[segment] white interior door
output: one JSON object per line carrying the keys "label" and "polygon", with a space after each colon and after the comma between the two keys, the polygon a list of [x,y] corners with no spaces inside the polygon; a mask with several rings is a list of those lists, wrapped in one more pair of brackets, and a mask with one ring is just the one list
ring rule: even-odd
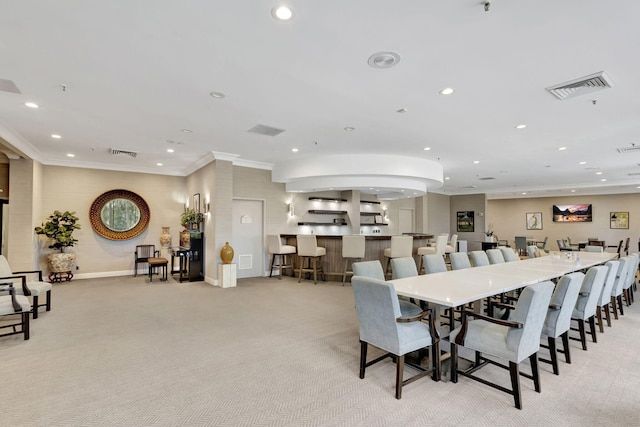
{"label": "white interior door", "polygon": [[263,202],[258,200],[233,200],[232,213],[232,244],[235,254],[234,261],[237,265],[237,278],[259,277],[264,275],[265,268],[263,267],[264,253],[263,216]]}
{"label": "white interior door", "polygon": [[414,233],[414,213],[413,209],[403,208],[399,208],[399,217],[398,228],[399,234],[408,233]]}

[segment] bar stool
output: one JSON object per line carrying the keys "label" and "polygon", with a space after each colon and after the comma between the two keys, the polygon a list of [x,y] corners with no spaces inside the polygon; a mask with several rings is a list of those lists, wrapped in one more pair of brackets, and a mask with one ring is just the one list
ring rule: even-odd
{"label": "bar stool", "polygon": [[[297,245],[297,252],[300,259],[299,278],[299,282],[301,281],[303,272],[313,272],[314,280],[314,284],[317,284],[317,275],[318,271],[322,273],[323,280],[325,279],[322,264],[318,266],[318,262],[322,256],[326,255],[326,249],[323,247],[318,247],[316,237],[315,235],[296,235]],[[304,268],[305,259],[309,261],[310,267]]]}
{"label": "bar stool", "polygon": [[353,261],[357,259],[362,259],[365,255],[365,236],[359,235],[348,235],[342,237],[342,256],[344,260],[343,275],[342,282],[344,287],[347,274],[353,274],[353,271],[347,270],[349,260]]}
{"label": "bar stool", "polygon": [[278,278],[281,280],[283,269],[293,269],[293,265],[292,261],[288,266],[286,262],[287,255],[296,254],[296,247],[289,245],[283,245],[281,240],[280,235],[267,235],[267,241],[268,253],[272,255],[269,277],[272,277],[272,272],[277,258],[278,258],[279,274]]}
{"label": "bar stool", "polygon": [[384,249],[384,256],[387,258],[385,272],[385,276],[390,273],[390,260],[393,258],[408,257],[412,257],[413,247],[413,237],[401,235],[402,236],[391,236],[391,244],[390,248]]}

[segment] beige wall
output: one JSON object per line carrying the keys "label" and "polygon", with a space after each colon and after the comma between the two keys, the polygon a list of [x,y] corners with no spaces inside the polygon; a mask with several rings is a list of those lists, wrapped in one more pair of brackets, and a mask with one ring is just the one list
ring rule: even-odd
{"label": "beige wall", "polygon": [[[530,236],[538,241],[542,241],[546,235],[549,239],[546,247],[552,250],[558,250],[556,240],[570,237],[573,242],[582,241],[590,237],[596,237],[605,241],[607,245],[617,245],[619,241],[631,237],[630,249],[638,250],[637,242],[640,235],[640,197],[636,194],[621,194],[617,195],[582,196],[494,200],[488,201],[487,219],[501,239],[507,239],[513,244],[514,236]],[[591,202],[593,209],[593,223],[553,223],[552,218],[552,205],[569,204],[582,204]],[[629,212],[629,229],[611,229],[609,221],[610,212],[616,211]],[[542,212],[543,230],[527,230],[525,220],[527,212]]]}
{"label": "beige wall", "polygon": [[450,196],[432,193],[428,193],[426,197],[428,206],[427,213],[427,226],[425,231],[431,234],[436,235],[443,233],[451,233],[451,221]]}

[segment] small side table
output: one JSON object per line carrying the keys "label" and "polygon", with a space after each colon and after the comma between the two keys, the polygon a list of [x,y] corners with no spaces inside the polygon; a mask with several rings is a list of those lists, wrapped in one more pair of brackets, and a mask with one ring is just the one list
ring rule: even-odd
{"label": "small side table", "polygon": [[149,281],[152,282],[153,273],[155,268],[160,267],[162,272],[162,280],[166,281],[168,280],[167,275],[167,270],[168,260],[165,258],[148,258],[149,272]]}
{"label": "small side table", "polygon": [[223,288],[236,287],[237,283],[237,264],[218,264],[218,286]]}

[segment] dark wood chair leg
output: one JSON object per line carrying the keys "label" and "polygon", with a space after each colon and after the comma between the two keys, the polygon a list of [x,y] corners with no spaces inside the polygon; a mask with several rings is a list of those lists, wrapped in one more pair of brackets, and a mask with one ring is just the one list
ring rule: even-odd
{"label": "dark wood chair leg", "polygon": [[312,266],[313,272],[314,284],[317,284],[317,257],[313,257],[312,260]]}
{"label": "dark wood chair leg", "polygon": [[302,282],[301,281],[304,265],[304,263],[305,257],[301,256],[300,259],[299,276],[299,277],[298,283]]}
{"label": "dark wood chair leg", "polygon": [[368,342],[360,341],[361,346],[360,367],[360,379],[364,379],[365,375],[366,363],[366,359],[368,346]]}
{"label": "dark wood chair leg", "polygon": [[39,296],[35,295],[33,297],[33,305],[32,309],[33,313],[33,319],[37,319],[38,317],[38,297]]}
{"label": "dark wood chair leg", "polygon": [[270,271],[269,277],[271,278],[272,277],[272,273],[274,266],[275,262],[276,254],[273,254],[272,257]]}
{"label": "dark wood chair leg", "polygon": [[548,337],[548,343],[550,356],[553,372],[555,375],[559,375],[558,364],[558,359],[556,345],[556,339],[552,337]]}
{"label": "dark wood chair leg", "polygon": [[439,342],[435,342],[431,347],[432,353],[432,370],[433,368],[432,376],[433,381],[441,381],[441,370],[440,353],[440,349]]}
{"label": "dark wood chair leg", "polygon": [[51,299],[52,295],[51,290],[48,290],[46,294],[46,311],[51,311]]}
{"label": "dark wood chair leg", "polygon": [[458,377],[457,369],[458,367],[457,346],[451,342],[450,347],[450,354],[451,352],[450,361],[450,378],[452,383],[457,383]]}
{"label": "dark wood chair leg", "polygon": [[582,349],[586,351],[587,347],[585,329],[584,321],[581,319],[579,319],[578,322],[580,338],[582,345]]}
{"label": "dark wood chair leg", "polygon": [[564,353],[565,355],[565,361],[567,364],[571,364],[570,350],[569,341],[568,331],[567,331],[561,335]]}
{"label": "dark wood chair leg", "polygon": [[604,333],[604,327],[602,315],[602,310],[600,306],[598,306],[597,309],[596,313],[598,326],[600,333]]}
{"label": "dark wood chair leg", "polygon": [[620,310],[620,315],[624,315],[623,305],[622,300],[622,295],[618,295],[617,297],[619,312]]}
{"label": "dark wood chair leg", "polygon": [[30,319],[29,312],[23,312],[22,315],[22,324],[23,330],[24,340],[29,340],[30,336]]}
{"label": "dark wood chair leg", "polygon": [[515,406],[518,410],[522,408],[521,399],[521,394],[519,376],[519,367],[517,363],[509,361],[509,367],[512,387],[514,399]]}
{"label": "dark wood chair leg", "polygon": [[592,337],[592,341],[595,343],[597,343],[596,329],[595,322],[595,316],[591,316],[588,320],[589,322],[591,335]]}
{"label": "dark wood chair leg", "polygon": [[613,295],[611,298],[611,304],[614,316],[615,319],[618,320],[618,314],[616,302],[616,299]]}
{"label": "dark wood chair leg", "polygon": [[541,385],[540,381],[538,361],[537,352],[529,356],[532,371],[532,375],[534,384],[534,388],[536,392],[540,393],[541,391]]}
{"label": "dark wood chair leg", "polygon": [[405,357],[406,356],[402,355],[397,357],[396,364],[396,399],[401,399],[403,381],[403,377],[404,361]]}
{"label": "dark wood chair leg", "polygon": [[608,327],[611,327],[611,313],[609,307],[610,304],[606,304],[604,307],[607,324]]}
{"label": "dark wood chair leg", "polygon": [[345,258],[344,260],[343,275],[342,280],[342,284],[344,287],[346,280],[348,264],[348,258]]}

